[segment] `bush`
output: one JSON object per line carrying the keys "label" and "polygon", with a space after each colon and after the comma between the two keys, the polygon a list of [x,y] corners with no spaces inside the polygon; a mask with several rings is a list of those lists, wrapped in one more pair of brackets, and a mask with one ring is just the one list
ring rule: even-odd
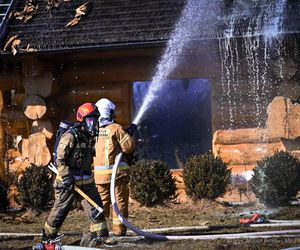
{"label": "bush", "polygon": [[250,182],[250,183],[255,194],[261,203],[269,207],[276,207],[289,204],[289,202],[295,199],[300,185],[300,161],[289,153],[282,151],[276,153],[272,156],[267,157],[257,162],[253,177]]}
{"label": "bush", "polygon": [[202,199],[203,198],[212,199],[212,200],[224,194],[226,190],[227,185],[229,185],[231,181],[231,170],[228,169],[228,165],[219,157],[215,157],[211,152],[209,152],[202,155],[194,155],[189,158],[186,163],[183,172],[183,177],[185,185],[186,192],[189,197],[194,200]]}
{"label": "bush", "polygon": [[20,193],[20,197],[25,206],[30,206],[39,210],[42,210],[48,207],[49,202],[53,197],[52,179],[50,178],[46,168],[32,165],[26,169],[18,184],[18,186]]}
{"label": "bush", "polygon": [[143,205],[148,205],[146,206],[162,203],[167,200],[172,198],[176,190],[175,181],[171,174],[169,167],[161,161],[151,160],[140,160],[134,164],[131,168],[130,175],[130,182],[129,184],[131,193],[131,197]]}
{"label": "bush", "polygon": [[6,183],[0,179],[0,202],[1,200],[0,205],[0,210],[1,212],[5,212],[7,207],[8,207],[9,203],[8,198],[8,187]]}

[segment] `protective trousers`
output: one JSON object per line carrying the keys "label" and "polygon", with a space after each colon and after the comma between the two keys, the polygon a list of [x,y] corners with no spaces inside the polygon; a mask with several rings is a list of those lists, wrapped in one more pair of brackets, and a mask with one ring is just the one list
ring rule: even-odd
{"label": "protective trousers", "polygon": [[[61,183],[62,182],[56,181],[55,190],[55,202],[53,207],[46,221],[44,228],[46,235],[51,236],[57,234],[69,212],[75,199],[79,199],[90,221],[90,227],[89,231],[97,233],[98,236],[108,236],[108,232],[107,225],[104,213],[99,214],[97,210],[89,203],[84,199],[73,189],[71,190],[62,188]],[[85,193],[94,201],[101,207],[103,207],[102,202],[94,182],[93,183],[77,186]]]}
{"label": "protective trousers", "polygon": [[[129,181],[129,176],[122,176],[116,180],[116,189],[115,187],[116,200],[121,213],[127,220],[128,217],[129,194],[129,189],[128,185]],[[104,213],[106,218],[109,218],[111,213],[111,208],[110,187],[110,183],[106,183],[104,184],[97,184],[98,190],[100,194],[103,203],[104,209]],[[118,217],[114,211],[112,211],[112,220],[113,218],[112,225],[112,229],[114,234],[118,236],[122,236],[126,235],[127,228],[126,227],[118,218]]]}

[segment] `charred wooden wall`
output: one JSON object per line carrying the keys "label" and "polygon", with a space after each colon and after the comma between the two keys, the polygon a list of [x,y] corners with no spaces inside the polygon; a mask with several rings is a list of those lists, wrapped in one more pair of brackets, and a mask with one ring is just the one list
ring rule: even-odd
{"label": "charred wooden wall", "polygon": [[[2,143],[3,163],[8,148],[17,147],[22,154],[22,158],[29,163],[44,166],[51,160],[51,154],[54,143],[54,134],[60,121],[65,119],[75,121],[77,108],[86,101],[94,103],[101,98],[105,97],[111,99],[117,106],[117,121],[126,127],[132,122],[132,82],[139,80],[150,80],[156,59],[155,54],[145,50],[135,53],[121,52],[79,53],[74,55],[69,53],[64,55],[30,56],[15,58],[3,64],[0,76],[0,89],[2,93],[1,102],[2,100],[1,125],[6,133],[0,138],[12,138],[10,143]],[[22,135],[22,141],[15,141]]]}
{"label": "charred wooden wall", "polygon": [[[74,120],[78,106],[85,102],[94,102],[103,97],[109,98],[117,104],[117,121],[126,126],[132,121],[132,81],[150,81],[155,72],[155,67],[162,52],[162,48],[152,48],[150,49],[119,49],[102,51],[98,50],[72,53],[68,52],[60,53],[30,54],[26,56],[12,57],[2,64],[0,79],[0,90],[2,91],[3,109],[1,113],[1,124],[6,135],[23,135],[23,155],[40,164],[45,164],[51,157],[53,142],[53,133],[62,119]],[[275,82],[268,83],[271,87],[267,97],[261,105],[260,113],[253,112],[253,106],[256,100],[252,99],[248,94],[251,89],[248,79],[241,73],[239,77],[240,81],[229,94],[225,91],[222,82],[222,61],[220,57],[220,45],[218,40],[208,40],[204,41],[194,41],[181,56],[178,64],[169,78],[174,79],[184,79],[197,78],[208,79],[212,86],[211,104],[212,108],[212,123],[213,133],[220,129],[257,128],[257,119],[261,119],[262,127],[267,119],[266,108],[276,94],[284,90]],[[43,148],[44,156],[28,157],[37,154],[28,152],[32,141],[40,140],[48,146]],[[299,63],[295,72],[284,83],[296,86],[299,69]],[[236,105],[234,112],[233,122],[228,103]],[[285,64],[286,75],[291,75],[291,64]],[[295,51],[295,45],[291,42],[289,51]],[[285,95],[292,95],[296,91],[285,91]],[[286,58],[293,58],[286,52]],[[39,136],[32,135],[40,132]],[[297,101],[295,95],[293,101]],[[21,143],[18,148],[22,148]]]}

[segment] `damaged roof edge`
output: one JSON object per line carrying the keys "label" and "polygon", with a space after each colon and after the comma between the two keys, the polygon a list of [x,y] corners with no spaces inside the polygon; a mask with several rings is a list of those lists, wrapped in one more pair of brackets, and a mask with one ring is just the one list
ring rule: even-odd
{"label": "damaged roof edge", "polygon": [[[18,54],[21,55],[41,54],[56,53],[68,53],[79,52],[96,50],[100,50],[121,49],[142,48],[146,48],[161,47],[167,44],[167,40],[159,40],[161,41],[133,42],[124,43],[104,44],[100,45],[84,46],[75,47],[58,49],[59,48],[50,49],[38,50],[29,52],[23,51],[19,51]],[[0,56],[6,56],[11,55],[13,54],[9,51],[5,52],[0,52]]]}

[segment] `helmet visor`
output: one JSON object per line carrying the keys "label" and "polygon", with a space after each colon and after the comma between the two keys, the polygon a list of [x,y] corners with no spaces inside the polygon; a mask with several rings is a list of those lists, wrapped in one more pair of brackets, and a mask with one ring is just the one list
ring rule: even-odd
{"label": "helmet visor", "polygon": [[87,116],[89,117],[84,117],[83,126],[84,124],[84,129],[88,134],[92,136],[96,136],[98,131],[98,117],[96,116]]}

